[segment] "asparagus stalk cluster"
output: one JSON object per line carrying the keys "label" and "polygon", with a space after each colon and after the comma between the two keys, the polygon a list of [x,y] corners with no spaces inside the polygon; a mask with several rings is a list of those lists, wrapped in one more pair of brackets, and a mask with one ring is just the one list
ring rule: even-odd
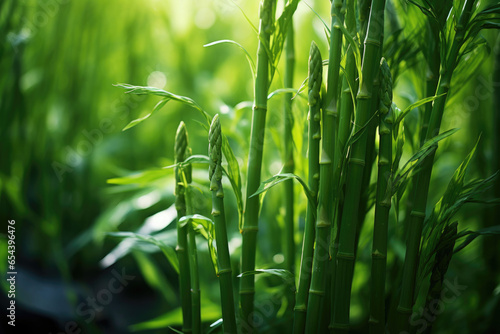
{"label": "asparagus stalk cluster", "polygon": [[[377,157],[375,149],[375,131],[378,124],[378,168],[372,250],[369,329],[372,334],[386,333],[385,287],[387,264],[389,215],[391,207],[393,164],[393,127],[395,116],[392,107],[392,74],[386,61],[382,56],[385,0],[359,0],[358,8],[361,31],[357,32],[355,0],[332,0],[331,5],[331,32],[326,93],[322,94],[323,62],[318,46],[312,41],[309,58],[308,99],[309,108],[308,123],[308,184],[313,200],[308,203],[303,239],[297,295],[287,298],[293,309],[293,333],[316,333],[324,331],[325,306],[331,307],[330,327],[331,333],[348,333],[350,329],[351,292],[358,241],[368,202],[368,188],[373,163]],[[260,10],[259,41],[252,122],[242,240],[241,271],[250,274],[242,275],[239,290],[242,320],[248,332],[254,333],[254,276],[260,200],[255,194],[260,184],[271,61],[271,38],[273,29],[276,1],[262,0]],[[217,251],[224,333],[237,333],[232,275],[224,208],[222,180],[222,135],[219,115],[214,115],[209,132],[209,176]],[[415,303],[415,285],[422,230],[436,145],[431,153],[427,155],[413,185],[404,265],[402,269],[402,282],[396,316],[389,321],[391,333],[409,331],[408,317]],[[453,72],[459,59],[476,0],[465,0],[454,38],[446,53],[441,53],[439,80],[430,75],[427,85],[427,95],[435,88],[437,99],[425,108],[420,141],[428,141],[439,133],[441,122]],[[200,333],[199,286],[194,231],[190,225],[178,225],[178,250],[184,332]],[[436,253],[427,303],[438,295],[453,251],[456,223],[446,227],[439,243],[444,245]],[[293,182],[288,180],[285,184],[285,242],[286,268],[294,274],[295,259],[293,199]],[[191,176],[190,167],[179,165],[176,169],[176,208],[180,217],[190,212],[189,187]],[[291,94],[286,94],[284,111],[285,173],[293,173],[292,132]],[[177,132],[175,145],[176,163],[184,161],[190,154],[185,126],[182,122]],[[287,61],[284,86],[293,87],[293,28],[290,24],[286,46]],[[363,38],[361,73],[357,73],[355,54],[351,39]],[[346,48],[344,76],[340,77],[342,55],[343,31],[348,33],[350,38]],[[437,54],[438,45],[432,45],[427,52],[429,58]],[[434,75],[439,64],[434,61],[429,65]],[[358,92],[353,100],[353,91]],[[349,165],[344,171],[344,162]]]}

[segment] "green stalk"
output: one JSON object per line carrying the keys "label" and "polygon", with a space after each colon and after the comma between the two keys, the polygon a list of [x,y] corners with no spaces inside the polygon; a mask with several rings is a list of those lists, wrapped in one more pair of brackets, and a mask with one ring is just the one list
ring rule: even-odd
{"label": "green stalk", "polygon": [[[370,8],[371,6],[372,0],[358,0],[359,17],[360,31],[359,33],[360,37],[360,41],[364,41],[365,40],[367,31],[370,12]],[[363,56],[364,52],[364,45],[362,44],[360,48],[361,56]]]}
{"label": "green stalk", "polygon": [[[181,300],[183,315],[183,331],[189,333],[201,333],[200,295],[197,254],[194,228],[190,225],[186,225],[182,227],[178,226],[178,244],[177,249],[179,260],[180,282]],[[176,167],[175,171],[176,183],[176,201],[175,203],[179,218],[192,213],[190,189],[191,177],[191,165],[183,167]],[[175,146],[175,159],[176,163],[182,162],[191,155],[191,150],[188,146],[188,141],[187,130],[184,123],[181,122],[176,133]]]}
{"label": "green stalk", "polygon": [[[320,52],[316,44],[312,42],[310,51],[309,62],[309,92],[308,139],[308,159],[309,173],[308,178],[309,188],[317,202],[320,175],[319,158],[319,144],[321,136],[320,117],[320,93],[322,82],[322,60]],[[308,203],[305,227],[304,232],[299,281],[294,312],[293,334],[304,333],[306,322],[306,309],[311,276],[315,228],[314,208]]]}
{"label": "green stalk", "polygon": [[388,182],[391,175],[392,157],[392,125],[393,121],[392,102],[392,79],[390,70],[385,59],[382,59],[380,71],[381,80],[379,127],[379,141],[378,174],[373,241],[372,250],[371,286],[370,305],[370,334],[381,334],[385,333],[385,289],[387,246],[388,223],[391,204],[391,199],[388,193]]}
{"label": "green stalk", "polygon": [[[365,131],[352,146],[352,152],[349,162],[346,185],[347,185],[339,236],[339,249],[337,255],[337,272],[335,286],[334,320],[333,327],[335,333],[349,332],[349,318],[350,298],[355,257],[355,245],[357,218],[362,184],[363,170],[365,163],[367,136]],[[385,0],[373,0],[369,20],[362,65],[362,78],[357,97],[357,106],[355,124],[355,132],[366,125],[371,116],[371,106],[373,83],[374,76],[378,68],[379,60],[378,60],[381,36],[383,27]]]}
{"label": "green stalk", "polygon": [[325,296],[326,281],[329,257],[329,237],[334,215],[332,206],[333,196],[335,192],[333,180],[333,164],[338,114],[337,100],[342,44],[342,33],[340,28],[343,23],[342,11],[342,0],[333,0],[331,6],[331,13],[332,17],[328,72],[327,91],[324,103],[322,134],[322,146],[320,160],[320,180],[316,227],[316,244],[314,249],[313,266],[307,309],[306,333],[316,333],[319,327],[322,304]]}
{"label": "green stalk", "polygon": [[218,273],[220,284],[221,302],[224,333],[237,333],[236,321],[234,303],[232,277],[232,271],[231,267],[227,233],[223,200],[224,196],[222,184],[222,168],[221,164],[222,160],[222,136],[221,127],[218,115],[215,115],[212,121],[209,133],[209,154],[210,160],[209,171],[210,189],[212,192],[212,215],[214,219],[218,261]]}
{"label": "green stalk", "polygon": [[[356,235],[354,253],[356,258],[359,243],[359,239],[365,220],[367,212],[368,214],[369,191],[370,183],[374,164],[376,159],[375,144],[375,136],[379,121],[379,116],[377,115],[371,119],[366,131],[367,133],[367,138],[365,164],[362,181],[362,189],[366,189],[366,191],[362,191],[358,211],[359,213],[356,231]],[[371,115],[376,115],[379,108],[380,100],[380,78],[379,71],[378,68],[374,76],[373,87],[372,89],[373,93],[371,103]],[[378,59],[382,59],[383,44],[384,36],[383,31],[380,37],[380,45]]]}
{"label": "green stalk", "polygon": [[[188,249],[188,240],[187,236],[188,226],[186,225],[182,227],[178,223],[177,228],[177,245],[176,249],[179,262],[179,278],[181,305],[183,318],[182,332],[186,333],[192,333],[191,287],[189,282],[191,282]],[[181,122],[177,130],[174,149],[175,153],[175,164],[179,163],[183,161],[187,158],[188,139],[185,123]],[[178,219],[186,215],[185,187],[181,175],[182,171],[180,167],[175,167],[175,177],[176,181],[175,194],[176,195],[175,206],[177,211]]]}
{"label": "green stalk", "polygon": [[[436,23],[434,18],[427,17],[427,36],[426,43],[428,43],[428,47],[426,51],[427,70],[426,77],[426,97],[432,96],[436,91],[439,79],[440,60],[439,39],[439,27]],[[420,145],[423,145],[425,141],[425,137],[427,132],[432,111],[432,104],[428,102],[425,106],[420,136]]]}
{"label": "green stalk", "polygon": [[[360,234],[365,222],[366,214],[368,213],[369,191],[370,184],[373,167],[376,159],[375,144],[375,136],[378,124],[378,116],[372,118],[366,129],[367,135],[366,155],[365,160],[365,166],[363,170],[362,184],[361,189],[365,189],[361,194],[360,202],[358,212],[359,213],[356,231],[355,250],[355,257],[357,252]],[[380,100],[379,97],[380,85],[378,72],[377,71],[373,84],[372,106],[370,114],[374,116],[377,111]],[[381,57],[381,53],[379,53],[379,60]]]}
{"label": "green stalk", "polygon": [[[285,215],[284,219],[285,223],[285,257],[286,269],[295,274],[295,261],[294,218],[294,185],[293,180],[288,180],[284,182],[284,187]],[[284,107],[284,130],[283,134],[284,146],[284,162],[283,173],[294,173],[293,140],[292,132],[293,126],[292,101],[293,94],[287,93],[284,98],[285,102]],[[285,88],[293,88],[294,69],[295,63],[294,38],[293,20],[287,26],[287,34],[285,46],[285,55],[286,59],[285,66],[284,84]],[[288,290],[287,298],[288,302],[288,312],[292,313],[295,302],[295,291]]]}
{"label": "green stalk", "polygon": [[[415,286],[415,280],[418,267],[418,259],[423,223],[425,216],[427,198],[435,153],[437,148],[437,143],[434,150],[426,159],[422,165],[422,170],[417,176],[417,180],[414,191],[413,208],[410,214],[410,224],[407,238],[405,260],[403,267],[403,273],[401,294],[398,307],[398,318],[395,323],[395,330],[398,332],[406,330],[409,326],[408,318],[411,314],[414,302]],[[426,136],[426,141],[437,135],[439,132],[447,97],[449,92],[452,75],[457,63],[459,52],[464,40],[466,30],[466,26],[470,19],[475,1],[476,0],[468,0],[466,3],[458,24],[456,28],[456,34],[447,58],[443,60],[442,68],[436,95],[441,97],[435,100],[434,103],[428,129]]]}
{"label": "green stalk", "polygon": [[[188,249],[189,273],[190,292],[191,302],[192,333],[197,334],[201,333],[201,310],[200,293],[198,267],[197,249],[194,229],[192,225],[188,224],[187,226],[187,237],[188,241],[187,245]],[[191,191],[192,169],[190,163],[188,166],[181,168],[181,177],[183,186],[185,189],[185,209],[187,215],[193,214],[191,198],[192,198]],[[184,155],[185,159],[191,156],[191,149],[187,145],[188,141],[187,132],[184,125],[184,130],[180,132],[185,134],[185,142],[186,147]],[[185,124],[181,123],[180,128]]]}
{"label": "green stalk", "polygon": [[[196,241],[194,227],[190,224],[188,227],[188,247],[190,271],[191,296],[192,310],[192,317],[193,321],[192,328],[192,333],[197,334],[201,333],[201,309],[200,292],[198,268],[198,263]],[[187,203],[187,214],[193,214],[191,203],[191,186],[188,184],[186,195]],[[189,176],[189,183],[191,182],[190,180],[191,176]]]}
{"label": "green stalk", "polygon": [[[251,197],[257,190],[261,181],[261,169],[265,132],[265,125],[267,109],[267,97],[269,85],[269,58],[268,51],[270,43],[270,37],[273,27],[275,2],[271,0],[263,0],[260,9],[259,38],[259,44],[257,54],[257,70],[254,89],[254,103],[252,117],[251,136],[248,161],[247,176],[246,202],[244,216],[244,222],[242,230],[242,243],[241,266],[242,273],[254,271],[255,267],[256,244],[257,238],[260,200],[259,196]],[[248,325],[250,333],[254,328],[252,315],[255,291],[254,284],[254,275],[248,275],[240,278],[240,299],[243,319]]]}
{"label": "green stalk", "polygon": [[[339,124],[337,145],[335,153],[335,159],[336,163],[335,168],[339,170],[342,157],[341,155],[345,153],[346,146],[351,130],[351,123],[354,106],[352,96],[352,92],[356,92],[358,83],[356,79],[357,72],[354,53],[351,47],[348,48],[346,59],[345,73],[343,80],[342,89],[341,106],[339,116]],[[345,22],[347,30],[351,36],[356,36],[357,30],[355,12],[355,0],[347,0]]]}

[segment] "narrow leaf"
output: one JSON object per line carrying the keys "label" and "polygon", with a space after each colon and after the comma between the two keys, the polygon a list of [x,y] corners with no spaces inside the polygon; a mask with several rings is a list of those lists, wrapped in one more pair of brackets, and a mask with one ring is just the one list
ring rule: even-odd
{"label": "narrow leaf", "polygon": [[261,184],[255,193],[251,195],[251,197],[256,196],[268,190],[278,184],[287,180],[295,179],[301,184],[306,195],[313,209],[313,212],[316,212],[316,208],[317,204],[309,188],[305,182],[298,176],[292,173],[284,173],[282,174],[278,174],[261,183]]}
{"label": "narrow leaf", "polygon": [[129,238],[134,239],[152,244],[158,246],[161,250],[176,272],[179,273],[179,264],[177,256],[173,247],[166,246],[162,241],[152,236],[139,234],[132,232],[108,232],[107,235],[114,237],[129,239]]}
{"label": "narrow leaf", "polygon": [[241,277],[253,275],[263,274],[267,274],[274,275],[279,277],[286,283],[290,285],[293,289],[294,292],[295,290],[295,280],[294,276],[290,271],[283,269],[257,269],[253,271],[244,272],[238,275],[237,277]]}
{"label": "narrow leaf", "polygon": [[252,74],[252,75],[255,79],[256,73],[256,69],[255,64],[251,56],[247,50],[240,44],[232,40],[226,40],[228,39],[224,40],[221,40],[217,41],[207,44],[204,45],[204,47],[207,47],[215,45],[224,44],[224,43],[233,44],[237,46],[244,52],[250,67]]}

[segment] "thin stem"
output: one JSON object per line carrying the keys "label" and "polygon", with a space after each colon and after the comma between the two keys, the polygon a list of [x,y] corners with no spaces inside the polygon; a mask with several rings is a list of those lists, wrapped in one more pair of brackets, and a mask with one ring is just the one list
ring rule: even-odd
{"label": "thin stem", "polygon": [[[188,249],[188,226],[181,227],[178,222],[177,229],[177,245],[176,249],[179,262],[179,280],[181,304],[183,319],[182,331],[185,333],[192,333],[192,319],[190,275],[190,271]],[[186,215],[186,210],[185,189],[181,175],[182,171],[179,167],[175,167],[175,177],[176,183],[175,192],[176,196],[175,205],[177,211],[178,219]],[[175,164],[184,161],[186,157],[188,144],[187,139],[187,133],[185,125],[182,121],[178,128],[175,139]]]}
{"label": "thin stem", "polygon": [[[259,44],[257,54],[257,70],[254,89],[254,103],[252,117],[251,138],[250,143],[247,174],[246,207],[245,205],[244,222],[242,230],[242,243],[241,268],[242,272],[249,272],[255,270],[255,261],[259,211],[260,201],[259,196],[251,197],[257,190],[260,184],[262,159],[265,133],[265,125],[267,109],[267,98],[269,83],[269,57],[268,52],[270,39],[274,18],[274,1],[270,0],[264,0],[261,5],[260,12],[259,37]],[[255,291],[254,284],[254,275],[250,275],[241,277],[240,288],[239,292],[243,319],[248,325],[250,333],[254,327],[252,315]]]}
{"label": "thin stem", "polygon": [[[427,36],[426,43],[428,44],[426,52],[427,69],[426,78],[426,97],[432,96],[436,91],[439,79],[440,60],[439,39],[439,28],[433,18],[427,18]],[[428,102],[425,106],[420,135],[420,145],[423,145],[425,141],[425,137],[427,132],[432,111],[432,104]]]}
{"label": "thin stem", "polygon": [[[295,234],[294,219],[294,184],[293,180],[288,180],[284,182],[284,189],[285,215],[284,219],[285,223],[285,257],[286,269],[293,273],[295,272],[295,249],[296,247],[294,238]],[[292,132],[293,128],[292,99],[294,94],[285,94],[284,115],[284,130],[283,134],[284,150],[284,162],[283,173],[294,173],[293,140]],[[293,21],[290,21],[287,30],[287,34],[285,46],[285,55],[286,59],[285,66],[284,84],[285,88],[289,88],[293,87],[293,82],[295,61],[294,38],[294,34]],[[292,313],[295,302],[295,291],[289,290],[287,295],[288,303],[288,312]]]}
{"label": "thin stem", "polygon": [[222,136],[221,127],[218,115],[215,115],[212,121],[209,134],[209,147],[210,165],[209,169],[210,189],[212,192],[212,215],[214,219],[218,261],[218,271],[220,286],[222,313],[224,333],[237,333],[232,280],[232,273],[228,243],[223,199],[224,195],[222,184],[222,168],[221,164],[222,160]]}
{"label": "thin stem", "polygon": [[[196,242],[195,233],[194,229],[192,225],[188,225],[188,247],[189,253],[190,273],[191,293],[192,313],[193,323],[192,330],[193,334],[197,334],[201,333],[201,308],[199,279],[198,266],[197,249]],[[186,194],[188,206],[187,207],[187,212],[189,215],[193,213],[191,205],[191,187],[192,186],[188,185]]]}
{"label": "thin stem", "polygon": [[[319,144],[321,136],[320,119],[320,93],[322,81],[322,62],[321,55],[318,48],[313,42],[310,52],[309,61],[309,96],[308,135],[308,161],[309,173],[308,178],[309,188],[317,202],[320,175],[319,156]],[[314,239],[315,229],[314,208],[308,203],[306,219],[306,223],[304,231],[301,261],[299,281],[294,312],[293,334],[304,333],[306,322],[306,308],[311,277]]]}
{"label": "thin stem", "polygon": [[385,333],[385,288],[388,226],[391,203],[390,191],[388,191],[389,179],[391,175],[392,157],[392,125],[393,121],[392,116],[392,80],[390,70],[384,58],[381,64],[382,89],[381,94],[379,129],[379,136],[380,142],[379,147],[378,168],[374,231],[373,237],[372,256],[370,308],[370,334],[381,334]]}
{"label": "thin stem", "polygon": [[[191,295],[192,321],[192,333],[197,334],[201,333],[201,302],[199,280],[197,251],[196,238],[196,234],[192,225],[188,225],[188,250],[189,260]],[[191,190],[192,171],[191,164],[183,168],[182,178],[185,189],[186,205],[186,214],[190,215],[194,213],[192,205],[192,188]],[[186,157],[191,156],[191,148],[187,149]]]}

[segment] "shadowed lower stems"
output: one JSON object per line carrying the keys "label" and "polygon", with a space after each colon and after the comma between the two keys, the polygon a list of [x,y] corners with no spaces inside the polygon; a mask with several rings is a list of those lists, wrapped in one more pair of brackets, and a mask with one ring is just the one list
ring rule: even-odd
{"label": "shadowed lower stems", "polygon": [[218,115],[214,115],[209,133],[209,171],[210,189],[212,192],[212,215],[214,219],[215,229],[215,236],[217,248],[218,266],[218,273],[220,284],[221,303],[224,333],[236,334],[237,332],[234,302],[231,265],[230,258],[223,200],[224,196],[222,185],[222,168],[221,164],[222,160],[222,136],[221,127]]}
{"label": "shadowed lower stems", "polygon": [[[317,198],[320,176],[319,157],[319,144],[321,136],[320,119],[320,93],[322,82],[322,59],[318,47],[313,43],[310,50],[309,63],[309,82],[308,97],[309,104],[308,127],[308,156],[309,172],[308,179],[309,189],[317,202]],[[308,203],[302,250],[299,278],[299,282],[294,310],[293,334],[304,333],[306,322],[306,312],[309,286],[311,277],[315,226],[314,212],[315,208],[309,203]]]}

